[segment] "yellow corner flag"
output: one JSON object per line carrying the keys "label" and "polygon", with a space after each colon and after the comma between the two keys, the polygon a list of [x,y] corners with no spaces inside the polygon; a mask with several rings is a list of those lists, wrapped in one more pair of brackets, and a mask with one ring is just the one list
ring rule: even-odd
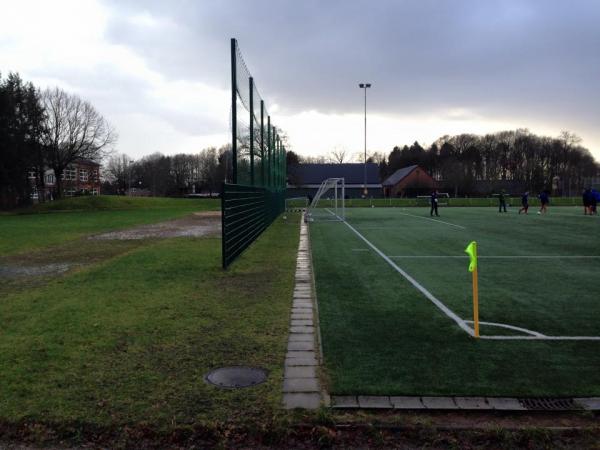
{"label": "yellow corner flag", "polygon": [[472,272],[477,268],[477,245],[475,241],[473,241],[466,247],[465,251],[470,257],[469,271]]}

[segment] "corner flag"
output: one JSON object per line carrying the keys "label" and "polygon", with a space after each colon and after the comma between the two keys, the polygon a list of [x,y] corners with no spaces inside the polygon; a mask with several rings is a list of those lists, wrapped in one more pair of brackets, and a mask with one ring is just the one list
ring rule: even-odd
{"label": "corner flag", "polygon": [[477,245],[475,241],[473,241],[466,247],[465,251],[470,257],[469,272],[473,272],[477,267]]}

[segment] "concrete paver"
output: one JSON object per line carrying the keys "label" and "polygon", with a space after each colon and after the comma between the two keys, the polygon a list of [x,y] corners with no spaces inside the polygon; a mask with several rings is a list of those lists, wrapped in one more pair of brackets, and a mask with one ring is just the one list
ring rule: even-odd
{"label": "concrete paver", "polygon": [[320,387],[316,378],[287,378],[287,376],[284,380],[284,385],[283,392],[318,392]]}
{"label": "concrete paver", "polygon": [[310,351],[314,353],[315,347],[314,342],[312,341],[301,341],[297,342],[288,342],[288,351]]}
{"label": "concrete paver", "polygon": [[392,408],[392,405],[388,396],[358,396],[358,403],[361,408],[372,409],[379,409]]}
{"label": "concrete paver", "polygon": [[493,409],[491,405],[488,403],[484,397],[454,397],[454,400],[458,408],[468,410],[486,410]]}
{"label": "concrete paver", "polygon": [[425,409],[426,407],[422,402],[420,397],[410,396],[390,396],[390,402],[395,409]]}
{"label": "concrete paver", "polygon": [[516,398],[505,398],[487,397],[486,399],[488,404],[494,409],[499,410],[526,410]]}
{"label": "concrete paver", "polygon": [[421,397],[422,401],[426,408],[431,409],[457,409],[457,406],[452,397]]}
{"label": "concrete paver", "polygon": [[304,409],[315,409],[319,407],[321,402],[321,397],[319,393],[284,393],[283,398],[284,408],[287,409],[301,408]]}

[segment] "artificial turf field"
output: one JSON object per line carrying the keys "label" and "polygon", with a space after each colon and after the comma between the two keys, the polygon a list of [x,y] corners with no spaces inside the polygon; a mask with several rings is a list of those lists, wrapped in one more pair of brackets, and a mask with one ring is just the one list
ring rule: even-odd
{"label": "artificial turf field", "polygon": [[[600,396],[600,340],[592,340],[600,336],[600,217],[583,216],[582,208],[554,207],[545,215],[536,215],[537,209],[530,209],[530,215],[518,215],[516,208],[501,214],[494,208],[441,208],[439,218],[430,218],[428,208],[347,208],[347,222],[311,222],[310,231],[325,365],[332,394],[411,395]],[[481,326],[482,339],[473,339],[457,322],[472,320],[471,274],[467,271],[468,258],[463,250],[472,239],[478,242],[479,261],[480,321],[498,324]],[[390,260],[446,308],[445,313],[391,265]],[[576,340],[572,337],[593,338]]]}

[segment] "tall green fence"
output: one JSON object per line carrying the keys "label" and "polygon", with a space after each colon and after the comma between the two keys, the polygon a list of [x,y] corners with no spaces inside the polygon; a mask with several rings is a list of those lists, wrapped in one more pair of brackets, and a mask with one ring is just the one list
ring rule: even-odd
{"label": "tall green fence", "polygon": [[231,65],[232,87],[231,110],[232,154],[231,180],[222,185],[222,259],[224,269],[266,229],[285,208],[286,166],[286,152],[283,138],[279,129],[273,124],[264,102],[244,61],[236,39],[231,39]]}

